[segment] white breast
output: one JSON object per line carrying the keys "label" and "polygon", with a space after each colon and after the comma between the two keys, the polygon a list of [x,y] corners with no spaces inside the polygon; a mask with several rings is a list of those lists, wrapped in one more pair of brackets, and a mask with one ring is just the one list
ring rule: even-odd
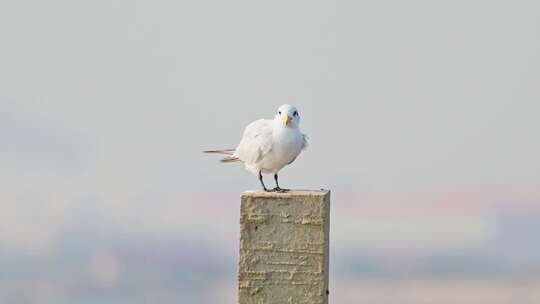
{"label": "white breast", "polygon": [[272,149],[259,161],[258,167],[265,173],[275,173],[282,169],[285,166],[295,160],[302,150],[304,139],[302,134],[298,128],[279,128],[274,130],[272,135],[273,139]]}

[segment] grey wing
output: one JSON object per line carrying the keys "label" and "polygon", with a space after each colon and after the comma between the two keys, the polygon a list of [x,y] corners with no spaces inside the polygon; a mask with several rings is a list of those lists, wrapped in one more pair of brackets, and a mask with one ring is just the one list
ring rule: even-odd
{"label": "grey wing", "polygon": [[[301,151],[307,148],[308,144],[308,140],[307,142],[308,136],[306,134],[302,134],[302,144],[301,148],[300,152]],[[291,160],[288,164],[290,164],[294,162],[300,153],[295,157],[293,157],[295,158]]]}
{"label": "grey wing", "polygon": [[306,134],[302,134],[303,139],[302,150],[306,149],[308,146],[308,136]]}
{"label": "grey wing", "polygon": [[235,152],[235,155],[239,157],[244,162],[249,164],[259,162],[272,148],[272,128],[269,120],[260,119],[249,124],[245,129],[242,139]]}

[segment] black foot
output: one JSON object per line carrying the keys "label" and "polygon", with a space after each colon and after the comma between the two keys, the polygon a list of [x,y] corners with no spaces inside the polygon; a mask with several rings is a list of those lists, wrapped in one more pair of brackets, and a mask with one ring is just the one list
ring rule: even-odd
{"label": "black foot", "polygon": [[290,189],[286,189],[280,188],[278,181],[278,176],[276,172],[274,175],[275,183],[276,183],[276,187],[272,190],[276,192],[283,193],[289,191],[290,191]]}
{"label": "black foot", "polygon": [[281,193],[284,193],[290,191],[290,189],[285,189],[278,187],[275,187],[275,188],[271,190],[277,192]]}
{"label": "black foot", "polygon": [[271,190],[267,189],[265,185],[263,180],[262,173],[263,172],[259,171],[259,179],[262,187],[265,192],[272,192]]}

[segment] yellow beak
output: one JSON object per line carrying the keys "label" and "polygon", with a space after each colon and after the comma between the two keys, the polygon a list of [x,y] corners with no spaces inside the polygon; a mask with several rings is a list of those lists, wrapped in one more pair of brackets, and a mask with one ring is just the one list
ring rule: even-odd
{"label": "yellow beak", "polygon": [[287,114],[283,115],[281,117],[284,122],[287,123],[291,120],[291,116],[290,118]]}

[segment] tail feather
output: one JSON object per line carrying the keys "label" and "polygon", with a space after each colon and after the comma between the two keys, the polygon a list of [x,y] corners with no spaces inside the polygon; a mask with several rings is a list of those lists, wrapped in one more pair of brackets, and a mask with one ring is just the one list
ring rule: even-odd
{"label": "tail feather", "polygon": [[234,153],[235,149],[224,149],[222,150],[209,150],[203,151],[203,153],[207,153],[218,154],[227,155],[222,159],[220,160],[221,162],[226,163],[240,161],[240,159],[236,156],[234,156]]}
{"label": "tail feather", "polygon": [[220,160],[220,161],[224,163],[235,162],[240,161],[240,159],[238,157],[234,156],[228,156],[224,158]]}
{"label": "tail feather", "polygon": [[205,153],[212,153],[217,154],[232,155],[234,153],[235,149],[223,149],[221,150],[207,150],[202,152]]}

